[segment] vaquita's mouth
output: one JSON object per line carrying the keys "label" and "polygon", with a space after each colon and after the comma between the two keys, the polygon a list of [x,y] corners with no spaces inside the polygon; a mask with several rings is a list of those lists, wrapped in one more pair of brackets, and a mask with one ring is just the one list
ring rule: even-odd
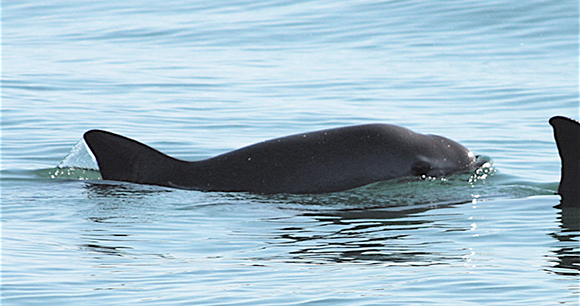
{"label": "vaquita's mouth", "polygon": [[477,155],[476,158],[475,162],[472,164],[470,168],[473,169],[487,168],[491,168],[493,164],[493,160],[488,156],[481,155]]}

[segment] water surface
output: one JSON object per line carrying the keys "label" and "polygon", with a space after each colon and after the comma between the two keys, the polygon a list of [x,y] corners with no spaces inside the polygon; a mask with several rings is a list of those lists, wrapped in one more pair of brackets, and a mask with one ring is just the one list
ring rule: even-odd
{"label": "water surface", "polygon": [[[177,305],[453,305],[579,305],[579,228],[575,212],[556,208],[560,163],[548,119],[555,114],[578,118],[578,3],[571,1],[455,1],[435,4],[423,1],[173,1],[116,1],[34,2],[4,1],[2,15],[2,303],[7,305],[150,304]],[[105,129],[134,138],[180,159],[198,160],[270,138],[330,127],[375,122],[402,125],[421,133],[444,135],[493,160],[493,170],[473,180],[462,176],[434,180],[385,182],[337,194],[264,196],[241,193],[209,193],[100,181],[96,172],[66,173],[56,168],[88,129]]]}

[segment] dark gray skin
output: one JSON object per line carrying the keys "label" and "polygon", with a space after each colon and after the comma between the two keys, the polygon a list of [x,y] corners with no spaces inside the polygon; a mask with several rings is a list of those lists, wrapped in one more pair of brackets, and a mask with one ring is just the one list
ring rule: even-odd
{"label": "dark gray skin", "polygon": [[444,176],[455,172],[470,170],[479,166],[473,153],[458,143],[440,136],[420,134],[399,126],[383,124],[368,124],[311,132],[265,141],[205,160],[191,162],[175,159],[136,141],[106,131],[90,130],[83,137],[97,160],[103,179],[207,191],[249,192],[263,194],[287,193],[294,194],[311,194],[343,191],[376,182],[411,176]]}
{"label": "dark gray skin", "polygon": [[562,198],[562,204],[568,206],[573,206],[580,207],[580,122],[572,119],[560,116],[557,116],[550,119],[549,122],[552,126],[554,130],[554,135],[561,160],[561,179],[558,191]]}

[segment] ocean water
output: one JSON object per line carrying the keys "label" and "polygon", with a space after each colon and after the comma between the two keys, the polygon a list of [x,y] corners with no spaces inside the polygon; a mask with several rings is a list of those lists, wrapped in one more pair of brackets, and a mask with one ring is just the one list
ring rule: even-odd
{"label": "ocean water", "polygon": [[[576,305],[580,304],[580,228],[577,212],[558,209],[559,158],[548,118],[558,114],[579,119],[579,9],[577,1],[343,1],[6,1],[2,1],[1,300],[3,305],[76,305],[89,303],[115,305]],[[57,168],[89,128],[106,129],[141,141],[170,155],[187,160],[199,160],[270,138],[314,130],[363,123],[398,124],[419,132],[446,136],[493,160],[493,167],[480,174],[419,181],[384,182],[340,193],[317,195],[265,195],[191,191],[98,180],[98,172]],[[91,162],[86,156],[75,155],[73,163]]]}

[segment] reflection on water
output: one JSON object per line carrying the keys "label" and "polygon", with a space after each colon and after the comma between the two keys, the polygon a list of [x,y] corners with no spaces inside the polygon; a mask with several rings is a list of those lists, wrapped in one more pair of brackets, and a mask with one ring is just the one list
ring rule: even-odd
{"label": "reflection on water", "polygon": [[[101,255],[130,256],[132,236],[119,229],[155,221],[160,211],[174,209],[175,213],[186,214],[202,209],[213,209],[196,199],[193,205],[174,207],[157,207],[167,204],[168,196],[186,195],[194,197],[205,196],[214,208],[225,205],[234,210],[259,205],[277,209],[284,215],[262,218],[256,217],[254,221],[260,223],[259,235],[268,235],[260,249],[243,255],[246,260],[312,264],[337,263],[354,263],[415,266],[450,265],[468,261],[472,250],[455,239],[471,235],[475,225],[467,219],[471,217],[459,212],[464,205],[477,206],[494,198],[511,197],[507,186],[487,185],[484,180],[475,184],[467,183],[465,175],[443,180],[403,180],[380,183],[344,192],[324,195],[258,195],[243,193],[207,193],[125,183],[94,181],[86,182],[86,195],[94,200],[95,206],[86,211],[86,220],[104,226],[84,232],[80,248]],[[562,229],[551,234],[556,239],[568,245],[570,241],[577,241],[579,232],[578,210],[569,205],[558,206]],[[579,275],[579,248],[563,247],[554,251],[556,261],[550,272],[566,275]],[[227,234],[253,240],[253,229],[246,228],[240,232]],[[517,193],[521,192],[521,186],[513,186]],[[160,196],[165,198],[163,204],[158,204]]]}
{"label": "reflection on water", "polygon": [[[359,270],[379,268],[372,273],[390,274],[413,269],[403,286],[413,282],[413,276],[424,272],[449,276],[448,282],[464,282],[466,278],[454,279],[456,273],[474,272],[472,281],[520,272],[519,267],[504,273],[496,263],[503,255],[497,251],[510,251],[512,246],[503,246],[521,239],[527,243],[535,244],[533,233],[520,233],[512,228],[530,228],[516,222],[506,225],[490,235],[496,222],[509,222],[515,220],[507,212],[526,213],[525,209],[512,210],[497,206],[494,214],[484,210],[505,199],[503,195],[496,196],[497,188],[487,180],[471,186],[464,178],[444,180],[404,180],[381,183],[345,192],[325,195],[257,195],[241,193],[206,193],[124,183],[101,181],[76,182],[88,199],[81,212],[83,223],[76,233],[75,246],[92,267],[99,268],[93,288],[118,288],[122,285],[139,286],[138,278],[153,282],[166,275],[161,282],[197,284],[198,274],[207,273],[206,278],[213,285],[227,281],[232,269],[248,267],[247,273],[259,273],[266,284],[278,274],[291,274],[296,270],[301,270],[300,278],[319,279],[318,268],[344,271],[351,268]],[[544,231],[538,231],[538,240],[544,239],[549,247],[541,254],[536,274],[561,275],[567,278],[578,276],[578,229],[578,222],[573,222],[574,211],[549,209],[545,212],[561,216],[562,228],[552,227],[549,239]],[[252,282],[244,277],[238,283]],[[483,282],[485,287],[496,284]],[[501,186],[503,192],[510,186]],[[485,237],[474,237],[483,233]],[[507,198],[513,199],[508,191]]]}
{"label": "reflection on water", "polygon": [[[428,265],[445,264],[453,260],[461,260],[461,255],[451,255],[433,251],[432,245],[444,242],[438,241],[431,241],[427,238],[418,237],[422,230],[431,227],[438,220],[418,215],[435,207],[431,206],[424,207],[405,210],[374,209],[370,210],[343,210],[328,212],[310,212],[304,213],[299,217],[307,217],[318,222],[314,228],[310,225],[306,227],[289,227],[278,229],[279,235],[271,241],[272,246],[291,248],[290,257],[285,261],[294,261],[306,263],[322,263],[326,261],[339,262],[379,263],[389,265]],[[447,207],[451,205],[441,205]]]}
{"label": "reflection on water", "polygon": [[[407,179],[379,183],[345,192],[328,195],[301,196],[287,195],[270,196],[270,200],[275,199],[281,202],[282,208],[299,208],[303,210],[297,217],[307,218],[317,222],[316,227],[309,223],[304,227],[291,226],[277,230],[278,235],[271,243],[273,247],[290,248],[290,261],[313,263],[322,263],[326,261],[339,262],[378,263],[388,265],[436,265],[461,260],[467,251],[459,249],[455,252],[437,251],[436,245],[448,242],[435,240],[430,231],[441,219],[441,215],[423,214],[429,210],[447,208],[469,203],[475,203],[482,196],[478,185],[467,183],[470,176],[461,175],[450,178],[425,180]],[[444,218],[462,218],[462,216],[448,215]],[[469,231],[466,227],[455,231]],[[422,233],[430,237],[421,237]]]}
{"label": "reflection on water", "polygon": [[148,196],[158,195],[164,193],[170,193],[171,189],[163,187],[145,185],[141,185],[129,183],[110,181],[88,181],[86,185],[87,197],[96,199],[101,198],[105,199],[118,198],[128,198],[137,201]]}
{"label": "reflection on water", "polygon": [[[166,189],[153,186],[139,185],[105,181],[87,181],[85,185],[85,195],[94,204],[83,211],[84,218],[87,222],[87,227],[80,232],[80,238],[82,242],[78,245],[79,249],[89,253],[93,257],[97,259],[107,256],[123,258],[131,258],[143,256],[137,248],[141,239],[134,229],[139,227],[159,221],[160,216],[156,214],[157,209],[164,209],[158,201],[159,197],[172,191]],[[154,257],[162,256],[157,253]]]}
{"label": "reflection on water", "polygon": [[[102,241],[98,239],[94,239],[94,237],[83,236],[83,239],[96,241],[98,243],[89,243],[80,245],[81,250],[89,251],[95,253],[99,253],[105,255],[118,256],[122,256],[126,255],[125,250],[132,248],[127,247],[122,247],[124,246],[119,247],[107,246],[100,244]],[[107,238],[107,241],[110,241],[110,238]]]}
{"label": "reflection on water", "polygon": [[558,214],[559,216],[561,230],[550,234],[554,238],[568,246],[572,241],[576,243],[577,248],[566,246],[552,251],[558,260],[550,270],[551,272],[563,275],[580,276],[580,244],[578,241],[580,238],[580,204],[577,200],[568,200],[564,199],[557,207],[559,210]]}

